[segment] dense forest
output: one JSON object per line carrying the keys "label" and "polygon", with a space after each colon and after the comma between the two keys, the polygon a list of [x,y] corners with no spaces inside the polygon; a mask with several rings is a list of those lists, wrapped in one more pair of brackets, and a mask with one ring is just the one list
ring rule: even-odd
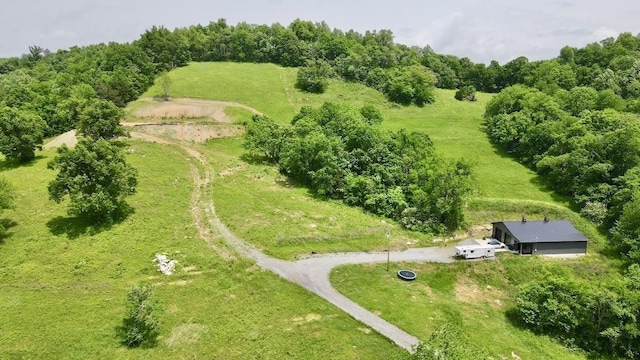
{"label": "dense forest", "polygon": [[[420,48],[396,44],[389,30],[359,32],[331,29],[327,24],[296,20],[287,26],[239,24],[232,26],[222,19],[208,24],[170,30],[153,26],[132,43],[101,44],[52,52],[33,45],[24,56],[0,60],[0,150],[9,161],[30,161],[45,138],[77,127],[90,133],[92,121],[109,125],[122,116],[121,108],[147,90],[159,74],[194,61],[224,61],[270,63],[300,68],[296,86],[306,91],[323,92],[333,78],[362,83],[385,94],[389,100],[404,105],[428,106],[434,100],[433,87],[459,90],[455,98],[472,100],[474,90],[498,94],[488,104],[484,119],[489,139],[499,148],[538,173],[558,193],[569,197],[576,209],[610,235],[611,245],[632,264],[626,272],[629,282],[604,284],[598,287],[566,280],[551,279],[522,287],[517,300],[519,307],[518,319],[535,330],[556,335],[587,350],[632,358],[640,356],[639,333],[640,299],[637,294],[640,254],[640,63],[640,37],[627,33],[579,48],[565,46],[554,59],[533,62],[522,56],[507,63],[475,64],[467,58],[438,54],[427,46]],[[436,157],[427,135],[381,132],[375,108],[350,109],[332,103],[318,109],[304,108],[289,126],[281,126],[267,118],[258,117],[248,126],[249,136],[247,147],[278,164],[282,172],[322,194],[397,220],[410,229],[438,232],[453,230],[461,224],[464,196],[469,193],[468,169],[463,163],[446,163]],[[0,179],[0,209],[13,206],[8,184]]]}

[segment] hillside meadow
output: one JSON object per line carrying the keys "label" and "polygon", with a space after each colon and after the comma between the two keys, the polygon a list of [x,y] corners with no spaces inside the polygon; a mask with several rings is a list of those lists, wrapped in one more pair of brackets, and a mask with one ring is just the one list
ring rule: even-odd
{"label": "hillside meadow", "polygon": [[[45,166],[55,153],[51,151],[41,152],[35,162],[17,168],[0,160],[0,174],[14,185],[17,196],[15,209],[3,212],[1,217],[11,223],[7,236],[0,240],[0,310],[2,314],[0,358],[84,359],[88,358],[139,359],[166,357],[170,358],[281,359],[319,359],[332,352],[334,358],[388,359],[403,351],[375,333],[368,334],[362,331],[362,325],[325,301],[269,272],[264,272],[248,261],[222,259],[198,236],[190,212],[190,202],[193,186],[190,171],[190,158],[178,147],[129,141],[127,160],[140,171],[138,192],[127,201],[136,211],[122,222],[105,229],[96,229],[67,216],[65,204],[58,205],[48,200],[46,185],[56,174]],[[127,292],[138,283],[150,283],[162,309],[159,343],[155,348],[128,350],[119,344],[114,331],[124,317]],[[171,276],[160,275],[152,261],[156,253],[163,253],[178,261],[177,272]]]}
{"label": "hillside meadow", "polygon": [[[543,217],[545,213],[556,214],[559,209],[576,219],[576,215],[566,209],[564,199],[559,198],[543,186],[539,178],[531,171],[494,148],[488,141],[482,125],[483,108],[492,95],[479,93],[477,102],[462,102],[455,100],[453,91],[436,89],[436,103],[422,107],[404,107],[388,102],[381,93],[359,84],[333,80],[325,94],[311,94],[302,92],[294,87],[296,69],[281,67],[271,64],[211,63],[194,63],[169,73],[172,85],[171,95],[178,98],[191,96],[206,99],[231,101],[247,105],[282,123],[287,123],[303,105],[318,106],[327,101],[345,102],[357,107],[372,103],[381,110],[385,119],[382,126],[390,130],[406,129],[426,132],[431,137],[439,154],[448,159],[463,159],[472,165],[476,190],[466,214],[468,228],[486,225],[492,221],[521,217],[523,208],[531,212],[531,218]],[[305,189],[288,182],[273,166],[256,162],[243,156],[242,138],[229,138],[211,141],[202,146],[208,153],[218,177],[213,185],[218,214],[234,232],[272,256],[291,259],[298,255],[319,252],[380,250],[387,248],[386,231],[394,232],[390,247],[426,246],[431,244],[430,238],[422,234],[407,232],[388,221],[336,203],[316,198]],[[142,96],[153,97],[161,90],[155,85]]]}
{"label": "hillside meadow", "polygon": [[[249,261],[219,256],[199,235],[190,212],[193,187],[191,174],[195,161],[178,147],[127,140],[127,160],[140,171],[138,192],[127,201],[136,211],[125,220],[108,228],[94,228],[66,215],[65,206],[48,201],[46,184],[56,175],[45,166],[55,153],[52,149],[40,152],[35,162],[19,167],[0,160],[0,174],[16,186],[17,207],[0,215],[11,225],[7,236],[0,241],[0,308],[2,312],[0,358],[150,358],[301,359],[339,358],[350,359],[393,359],[405,352],[318,297],[259,268]],[[477,190],[466,211],[468,227],[520,216],[525,210],[532,219],[548,214],[570,218],[594,240],[594,250],[603,239],[591,226],[566,207],[566,201],[551,194],[533,173],[492,147],[482,129],[482,112],[491,95],[479,94],[476,102],[457,102],[449,90],[436,90],[436,103],[422,107],[401,107],[388,102],[381,93],[357,84],[332,81],[326,94],[316,95],[303,93],[293,87],[297,70],[268,64],[198,63],[171,71],[171,97],[190,97],[239,103],[255,109],[285,124],[305,105],[318,106],[327,101],[346,102],[356,106],[373,104],[383,112],[385,129],[425,131],[432,139],[439,154],[448,159],[465,159],[473,166]],[[570,351],[553,340],[518,328],[506,316],[517,284],[554,273],[569,273],[579,277],[616,276],[616,264],[590,249],[591,256],[547,266],[538,258],[524,259],[505,254],[494,261],[445,265],[423,264],[398,264],[389,273],[380,265],[350,266],[336,269],[331,278],[338,291],[424,341],[439,324],[449,323],[461,327],[471,346],[483,347],[495,355],[511,357],[511,351],[525,359],[584,359],[585,354]],[[219,218],[237,235],[273,257],[292,260],[313,252],[369,251],[433,245],[432,237],[401,229],[398,224],[316,196],[285,178],[271,165],[246,157],[240,136],[187,144],[205,155],[215,177],[206,192],[214,201]],[[151,283],[163,309],[158,347],[128,351],[119,344],[114,332],[124,315],[126,292],[138,283]],[[159,275],[152,261],[157,252],[179,260],[177,273],[169,277]],[[418,282],[401,283],[392,272],[401,266],[414,268],[419,274]],[[237,124],[248,120],[251,112],[227,106],[225,113]],[[157,96],[160,90],[153,86],[142,98]],[[143,105],[136,101],[128,106],[128,114]]]}
{"label": "hillside meadow", "polygon": [[[548,190],[533,172],[512,160],[489,143],[482,125],[483,108],[492,95],[479,94],[477,102],[460,102],[453,99],[454,91],[436,89],[436,103],[422,107],[401,107],[388,102],[382,94],[358,84],[332,81],[326,94],[306,94],[294,88],[295,70],[271,65],[216,63],[204,64],[198,63],[172,72],[176,91],[197,87],[197,83],[181,84],[193,72],[209,83],[219,81],[224,87],[209,87],[198,90],[197,97],[231,101],[246,104],[285,124],[304,105],[318,106],[327,101],[346,102],[356,106],[374,103],[385,115],[383,126],[390,130],[406,129],[426,132],[432,139],[440,156],[452,159],[464,159],[472,164],[478,188],[466,211],[468,226],[486,224],[492,221],[517,218],[526,212],[531,220],[548,215],[554,218],[568,218],[592,239],[589,257],[571,261],[566,271],[579,277],[589,277],[590,271],[615,277],[618,264],[597,253],[605,241],[594,227],[567,208],[567,201]],[[547,276],[550,271],[563,271],[563,260],[551,264],[551,270],[537,258],[523,260],[506,254],[494,262],[450,265],[414,264],[394,265],[390,274],[380,265],[348,266],[334,270],[332,281],[341,292],[400,327],[425,339],[439,324],[448,323],[461,327],[470,345],[484,348],[494,355],[511,356],[511,350],[523,358],[540,359],[582,359],[586,354],[569,350],[550,338],[536,336],[512,323],[506,315],[518,284],[531,280],[524,274],[536,274],[536,278]],[[212,187],[218,213],[234,232],[272,256],[289,259],[313,252],[367,251],[430,245],[432,240],[424,235],[404,231],[395,224],[334,202],[316,198],[304,188],[291,183],[272,166],[245,157],[241,138],[211,140],[200,147],[208,154],[217,176]],[[418,282],[411,284],[399,282],[392,272],[404,266],[413,268],[422,274]],[[253,76],[263,76],[278,80],[266,85]],[[250,97],[245,96],[235,86],[249,88]],[[416,312],[408,312],[400,304],[411,304]],[[187,96],[189,92],[176,92],[175,97]],[[385,238],[388,230],[392,235],[390,245]],[[154,87],[146,95],[152,97]]]}
{"label": "hillside meadow", "polygon": [[[478,185],[478,196],[482,197],[555,202],[564,200],[554,197],[551,191],[545,188],[534,172],[515,162],[492,146],[483,130],[482,117],[486,103],[493,95],[478,93],[477,102],[462,102],[455,100],[453,90],[435,89],[436,103],[421,107],[411,106],[405,107],[387,101],[380,92],[360,84],[333,80],[324,94],[313,94],[302,92],[294,87],[297,69],[286,68],[271,64],[221,63],[194,63],[170,72],[172,97],[193,97],[205,99],[233,101],[252,107],[281,123],[288,123],[303,105],[319,106],[325,102],[344,102],[356,107],[372,104],[381,110],[385,119],[382,126],[390,130],[406,129],[412,131],[424,131],[430,136],[440,154],[451,159],[464,159],[473,165]],[[142,97],[153,97],[161,93],[159,85],[154,85]]]}

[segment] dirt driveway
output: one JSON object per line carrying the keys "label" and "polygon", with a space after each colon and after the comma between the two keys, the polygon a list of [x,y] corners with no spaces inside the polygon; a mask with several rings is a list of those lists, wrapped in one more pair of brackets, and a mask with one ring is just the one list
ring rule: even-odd
{"label": "dirt driveway", "polygon": [[[362,252],[315,255],[305,259],[294,261],[286,261],[269,257],[233,234],[222,222],[216,214],[213,200],[204,197],[205,189],[212,180],[212,170],[206,156],[198,151],[187,143],[147,134],[132,132],[132,137],[142,140],[156,142],[160,144],[173,144],[181,147],[203,166],[204,171],[192,165],[195,188],[191,200],[192,215],[200,236],[223,258],[233,258],[234,256],[224,245],[216,242],[214,231],[222,235],[224,242],[240,255],[254,260],[261,267],[305,288],[321,297],[394,342],[410,352],[419,339],[360,306],[335,290],[330,283],[329,276],[332,269],[338,266],[348,264],[378,263],[387,261],[387,252],[366,253]],[[431,247],[410,249],[403,251],[393,251],[388,254],[391,262],[431,262],[448,263],[453,261],[454,247]],[[75,133],[65,133],[45,146],[52,147],[75,140]]]}

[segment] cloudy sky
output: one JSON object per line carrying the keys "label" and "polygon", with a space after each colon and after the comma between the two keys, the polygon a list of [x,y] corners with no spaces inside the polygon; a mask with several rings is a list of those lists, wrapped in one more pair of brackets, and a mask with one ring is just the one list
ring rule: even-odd
{"label": "cloudy sky", "polygon": [[296,18],[314,21],[326,21],[330,27],[345,30],[353,29],[357,31],[388,29],[394,33],[396,42],[410,45],[431,46],[436,52],[468,57],[475,62],[488,62],[493,59],[503,63],[522,55],[534,60],[554,57],[565,44],[578,47],[624,32],[640,33],[640,0],[442,0],[438,1],[416,0],[211,0],[116,0],[101,1],[79,0],[5,0],[0,15],[0,57],[17,56],[28,51],[28,45],[38,45],[53,51],[75,45],[85,45],[110,41],[131,42],[152,25],[162,25],[171,29],[200,23],[205,24],[224,17],[230,25],[243,21],[254,24],[270,24],[276,22],[287,25]]}

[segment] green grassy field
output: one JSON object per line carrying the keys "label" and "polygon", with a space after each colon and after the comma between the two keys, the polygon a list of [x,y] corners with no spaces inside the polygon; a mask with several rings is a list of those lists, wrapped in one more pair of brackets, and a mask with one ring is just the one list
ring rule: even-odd
{"label": "green grassy field", "polygon": [[[404,107],[388,102],[381,93],[363,85],[333,80],[325,94],[311,94],[302,92],[294,88],[296,69],[284,68],[271,64],[195,63],[171,72],[173,97],[193,96],[207,99],[232,101],[248,105],[283,123],[287,123],[303,105],[319,106],[327,101],[344,102],[357,106],[373,104],[381,110],[385,118],[383,126],[390,130],[406,129],[426,132],[432,139],[439,154],[450,159],[463,159],[473,166],[477,191],[466,213],[468,227],[497,220],[520,218],[522,208],[535,209],[535,214],[554,213],[557,207],[565,208],[566,203],[544,187],[533,172],[501,153],[492,146],[482,128],[482,115],[486,104],[492,95],[479,93],[477,102],[460,102],[454,99],[454,91],[436,89],[436,103],[420,108],[414,106]],[[242,158],[241,139],[211,140],[204,148],[217,172],[223,174],[214,183],[218,213],[228,226],[239,235],[272,256],[289,259],[312,251],[321,252],[364,250],[378,250],[387,247],[385,233],[388,228],[394,233],[392,248],[402,248],[411,245],[429,245],[429,240],[422,235],[401,230],[396,224],[382,224],[383,220],[345,206],[315,199],[305,190],[291,185],[272,166],[253,163]],[[144,96],[151,96],[159,90],[153,86]]]}
{"label": "green grassy field", "polygon": [[[358,84],[332,81],[326,94],[307,94],[294,89],[295,70],[269,65],[214,63],[186,67],[173,73],[175,85],[191,74],[207,83],[220,82],[228,86],[201,87],[195,95],[204,98],[229,100],[249,105],[284,124],[304,105],[318,106],[326,101],[345,102],[358,106],[373,104],[381,110],[385,118],[383,126],[390,130],[406,129],[426,132],[432,139],[439,154],[450,159],[463,159],[473,165],[478,191],[465,213],[470,225],[517,218],[525,211],[533,219],[545,215],[569,218],[592,239],[591,255],[568,265],[567,269],[580,277],[588,277],[596,267],[596,273],[615,272],[616,264],[596,253],[604,241],[595,228],[568,209],[566,200],[546,189],[535,174],[492,146],[482,128],[482,115],[490,94],[479,94],[476,102],[457,102],[450,90],[436,90],[436,103],[422,107],[402,107],[390,103],[378,92]],[[497,262],[445,265],[423,264],[400,264],[417,270],[421,274],[419,281],[409,284],[401,282],[378,265],[349,266],[337,269],[332,275],[332,281],[341,292],[400,327],[424,340],[439,324],[448,323],[461,327],[471,346],[480,346],[497,356],[511,357],[511,351],[525,359],[583,359],[586,355],[567,349],[551,339],[522,330],[508,321],[505,314],[511,303],[517,284],[533,279],[532,275],[543,276],[538,258],[501,257]],[[317,200],[304,189],[291,184],[271,166],[252,162],[242,156],[242,139],[213,140],[202,147],[211,160],[217,176],[213,186],[218,213],[234,232],[273,256],[290,259],[310,251],[327,252],[361,250],[380,250],[386,248],[385,231],[392,230],[392,248],[403,248],[409,244],[428,245],[429,239],[399,229],[397,225],[336,203]],[[262,77],[277,80],[266,82],[254,77],[258,72]],[[399,304],[410,304],[415,311],[409,312]],[[186,89],[199,86],[192,82],[179,88]],[[561,269],[567,263],[560,261],[557,268]],[[249,81],[238,83],[238,77]],[[187,96],[180,91],[174,96]]]}
{"label": "green grassy field", "polygon": [[[223,260],[198,235],[190,213],[193,186],[189,169],[194,160],[177,147],[130,141],[127,158],[140,172],[138,192],[128,200],[136,212],[109,229],[93,229],[66,215],[64,206],[47,200],[46,184],[56,175],[45,167],[55,152],[43,151],[35,162],[15,168],[0,159],[0,176],[7,178],[17,189],[17,207],[0,215],[11,223],[7,236],[0,241],[0,340],[0,358],[125,358],[316,359],[390,359],[405,352],[318,297],[257,267],[247,260]],[[437,103],[420,108],[395,106],[378,92],[357,84],[333,81],[326,95],[305,94],[293,88],[296,70],[268,64],[198,63],[171,72],[173,97],[195,97],[236,102],[248,105],[285,124],[304,105],[320,105],[326,101],[347,102],[357,106],[372,104],[379,107],[387,119],[382,125],[391,130],[406,129],[428,132],[441,156],[453,159],[464,158],[473,165],[479,190],[466,213],[472,224],[481,224],[500,217],[519,216],[524,208],[537,215],[548,211],[575,217],[562,201],[543,188],[535,174],[493,149],[481,127],[482,111],[491,95],[479,94],[479,102],[457,103],[451,91],[437,90]],[[524,359],[581,359],[585,355],[569,351],[548,338],[533,335],[512,325],[504,318],[517,284],[544,275],[539,258],[500,257],[499,261],[449,264],[401,264],[419,272],[419,281],[403,284],[379,265],[340,267],[331,276],[338,290],[388,320],[424,340],[437,324],[451,323],[461,327],[472,344],[481,344],[494,354],[510,357],[512,350]],[[236,234],[274,257],[289,259],[312,252],[381,250],[387,248],[386,231],[392,234],[391,248],[430,245],[430,237],[402,230],[397,224],[338,203],[316,199],[306,189],[293,185],[272,166],[243,158],[242,138],[227,138],[191,145],[206,154],[215,177],[209,190],[221,219]],[[128,350],[119,345],[114,332],[124,315],[127,290],[141,282],[151,283],[164,311],[161,317],[160,338],[157,348]],[[580,260],[559,263],[552,271],[572,271],[582,277],[611,275],[615,265],[595,254]],[[151,259],[160,251],[179,261],[176,274],[166,277],[158,274]],[[226,108],[227,114],[236,122],[246,121],[250,115],[246,110]],[[598,237],[590,225],[581,223],[591,238]],[[408,312],[397,304],[413,305],[416,312]],[[159,91],[153,87],[144,96],[152,96]]]}
{"label": "green grassy field", "polygon": [[[0,358],[85,359],[130,358],[312,359],[325,357],[329,353],[336,358],[387,359],[402,352],[379,334],[361,332],[362,325],[314,295],[267,272],[244,260],[227,261],[220,258],[197,235],[189,210],[192,185],[187,154],[177,148],[132,141],[128,150],[128,160],[140,171],[138,193],[128,201],[136,211],[124,221],[108,229],[92,229],[65,215],[65,206],[48,201],[46,186],[56,173],[46,169],[46,163],[54,155],[53,151],[43,152],[35,163],[13,168],[0,160],[0,175],[15,185],[17,196],[16,209],[3,212],[1,218],[15,223],[9,229],[8,236],[0,241],[0,339]],[[140,282],[152,283],[155,295],[163,307],[159,345],[153,349],[126,350],[118,342],[114,332],[124,316],[126,296],[129,289]],[[160,275],[151,261],[158,251],[178,260],[177,272],[171,276]]]}
{"label": "green grassy field", "polygon": [[[552,275],[559,276],[575,273],[592,281],[618,275],[614,269],[606,266],[598,259],[588,257],[568,260],[551,260],[538,257],[520,257],[509,254],[501,254],[498,261],[468,262],[459,262],[452,264],[394,264],[390,272],[380,264],[345,266],[335,269],[331,275],[332,284],[341,292],[361,305],[401,328],[423,339],[439,326],[449,324],[461,329],[466,338],[466,344],[471,347],[484,349],[497,359],[512,358],[512,352],[524,359],[585,359],[587,355],[579,351],[569,350],[554,340],[544,336],[537,336],[513,324],[506,316],[506,311],[512,304],[516,285],[526,281],[539,280]],[[406,282],[398,279],[395,275],[396,270],[409,267],[419,275],[416,281]]]}
{"label": "green grassy field", "polygon": [[[171,96],[176,97],[193,97],[238,102],[250,106],[283,123],[288,123],[303,105],[319,106],[328,101],[348,103],[358,107],[368,104],[376,105],[385,116],[384,127],[391,130],[404,129],[427,132],[441,155],[453,159],[464,159],[473,165],[480,197],[538,200],[548,202],[563,202],[543,186],[534,172],[519,164],[492,146],[482,128],[482,116],[485,105],[492,95],[479,93],[477,102],[461,102],[454,99],[454,91],[436,89],[436,103],[420,108],[415,106],[404,107],[388,102],[380,92],[357,83],[348,83],[336,80],[331,82],[325,94],[311,94],[302,92],[294,88],[296,69],[284,68],[271,64],[214,63],[194,63],[169,73],[172,80]],[[153,87],[142,96],[152,96],[160,91],[158,87]]]}
{"label": "green grassy field", "polygon": [[350,207],[336,201],[328,201],[315,198],[304,188],[293,185],[272,166],[245,162],[241,158],[243,152],[241,138],[228,138],[208,142],[202,149],[208,156],[217,175],[212,186],[217,213],[222,217],[229,228],[240,237],[254,244],[265,253],[278,258],[293,259],[302,254],[333,252],[382,250],[387,248],[386,232],[390,231],[394,234],[391,246],[395,248],[403,248],[410,242],[426,246],[431,244],[431,239],[420,233],[403,230],[396,224],[382,218],[368,214],[357,208]]}

